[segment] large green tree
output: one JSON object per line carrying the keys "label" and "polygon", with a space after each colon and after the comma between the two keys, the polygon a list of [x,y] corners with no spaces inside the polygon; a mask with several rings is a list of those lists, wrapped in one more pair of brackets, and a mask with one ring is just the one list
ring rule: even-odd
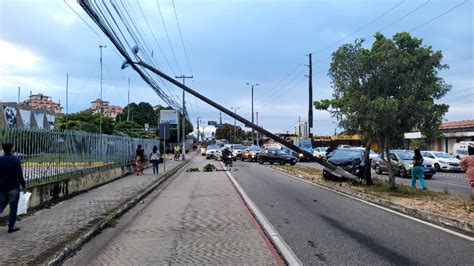
{"label": "large green tree", "polygon": [[244,139],[245,140],[246,136],[246,132],[238,126],[234,127],[233,125],[226,123],[220,127],[216,129],[215,139],[226,139],[230,141],[232,143],[242,143]]}
{"label": "large green tree", "polygon": [[151,126],[157,126],[158,113],[154,111],[152,106],[146,102],[141,102],[137,105],[136,103],[131,103],[126,106],[121,114],[118,115],[116,119],[118,121],[127,121],[127,115],[129,120],[134,122],[142,126],[148,124]]}
{"label": "large green tree", "polygon": [[[65,130],[65,129],[70,130],[84,131],[94,133],[99,133],[100,131],[101,118],[100,114],[94,113],[87,111],[82,111],[82,112],[64,115],[58,117],[57,126],[59,128]],[[102,134],[112,134],[114,130],[114,120],[108,117],[102,116]]]}
{"label": "large green tree", "polygon": [[395,34],[391,40],[380,33],[375,33],[375,41],[370,49],[362,48],[363,40],[359,40],[352,44],[345,44],[332,54],[332,60],[329,73],[334,91],[332,99],[323,100],[315,102],[315,108],[330,111],[333,117],[337,118],[340,126],[348,131],[361,134],[369,144],[366,148],[373,142],[377,143],[385,154],[382,158],[388,166],[390,187],[395,188],[395,178],[388,155],[391,148],[399,146],[402,142],[404,133],[416,128],[422,131],[427,139],[432,139],[436,136],[444,114],[448,111],[449,105],[434,103],[447,93],[451,87],[438,75],[439,71],[449,67],[442,63],[442,51],[433,51],[431,46],[422,45],[422,40],[411,36],[407,32]]}

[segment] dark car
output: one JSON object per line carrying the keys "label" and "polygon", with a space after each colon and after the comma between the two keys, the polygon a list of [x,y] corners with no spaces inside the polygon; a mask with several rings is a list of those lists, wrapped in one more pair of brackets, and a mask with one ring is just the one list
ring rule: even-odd
{"label": "dark car", "polygon": [[[391,150],[389,155],[394,173],[404,178],[407,178],[411,176],[411,170],[413,167],[412,163],[414,152],[409,150]],[[423,163],[424,173],[424,177],[429,180],[435,174],[435,170],[431,164],[426,160],[424,160]],[[377,174],[381,174],[384,172],[388,172],[388,169],[385,163],[382,159],[378,159],[380,160],[373,161],[373,166]]]}
{"label": "dark car", "polygon": [[289,164],[294,165],[297,163],[298,159],[294,156],[290,155],[283,151],[279,149],[272,149],[268,150],[268,149],[261,152],[258,157],[258,162],[261,164],[265,164],[263,163],[268,162],[271,164],[275,163],[284,164]]}
{"label": "dark car", "polygon": [[241,158],[242,161],[246,160],[251,161],[255,161],[255,163],[258,159],[259,154],[262,152],[261,148],[257,146],[252,146],[245,148],[242,153]]}
{"label": "dark car", "polygon": [[[365,167],[364,155],[364,151],[359,149],[344,149],[338,148],[327,155],[327,161],[334,165],[339,167],[352,174],[362,178],[364,173]],[[325,169],[323,171],[323,178],[326,179],[338,178]]]}

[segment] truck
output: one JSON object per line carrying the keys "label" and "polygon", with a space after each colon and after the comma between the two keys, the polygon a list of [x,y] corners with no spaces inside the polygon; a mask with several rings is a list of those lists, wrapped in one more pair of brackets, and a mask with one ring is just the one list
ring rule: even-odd
{"label": "truck", "polygon": [[462,141],[458,143],[456,143],[454,144],[453,149],[453,157],[457,158],[458,159],[462,159],[467,156],[468,156],[468,146],[473,146],[474,148],[474,141]]}
{"label": "truck", "polygon": [[[314,153],[314,152],[311,139],[297,139],[299,140],[295,140],[295,145],[304,150],[312,154]],[[306,158],[303,154],[299,154],[299,156],[298,156],[300,161],[311,160],[311,158]]]}

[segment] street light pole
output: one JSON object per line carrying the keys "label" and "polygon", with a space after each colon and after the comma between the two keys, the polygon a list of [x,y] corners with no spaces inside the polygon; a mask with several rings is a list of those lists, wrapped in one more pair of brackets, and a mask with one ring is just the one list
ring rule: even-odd
{"label": "street light pole", "polygon": [[[234,117],[234,143],[236,140],[236,120]],[[236,114],[236,111],[241,108],[237,107],[231,107],[231,109],[234,109],[234,113]]]}
{"label": "street light pole", "polygon": [[[246,85],[251,86],[251,113],[252,123],[254,123],[254,86],[259,86],[259,84],[257,83],[254,84],[246,83]],[[255,144],[254,139],[254,130],[252,127],[252,144]]]}
{"label": "street light pole", "polygon": [[[183,105],[182,110],[183,108],[182,117],[182,149],[183,155],[182,160],[185,160],[185,144],[186,138],[185,140],[186,121],[186,116],[185,97],[185,90],[183,90],[183,94],[182,105]],[[185,79],[191,79],[194,77],[192,76],[188,76],[182,75],[180,76],[175,76],[175,78],[181,78],[183,81],[182,85],[183,84],[185,87]],[[179,132],[176,133],[179,134]]]}
{"label": "street light pole", "polygon": [[107,47],[107,45],[99,45],[100,53],[100,101],[99,106],[100,122],[99,133],[102,134],[102,124],[103,106],[103,66],[102,53],[102,49]]}

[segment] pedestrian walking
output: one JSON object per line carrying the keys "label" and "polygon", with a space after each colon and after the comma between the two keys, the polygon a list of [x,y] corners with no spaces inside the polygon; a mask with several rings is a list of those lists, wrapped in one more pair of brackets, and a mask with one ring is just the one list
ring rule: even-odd
{"label": "pedestrian walking", "polygon": [[150,155],[150,161],[152,162],[153,174],[158,174],[159,170],[160,153],[159,152],[157,146],[154,146]]}
{"label": "pedestrian walking", "polygon": [[13,155],[13,145],[10,143],[4,143],[2,146],[4,155],[0,157],[0,213],[2,213],[8,204],[10,206],[10,210],[8,222],[8,233],[12,233],[21,229],[15,226],[17,215],[18,204],[20,196],[20,185],[24,192],[26,192],[26,184],[23,175],[21,164],[21,160],[17,157]]}
{"label": "pedestrian walking", "polygon": [[468,156],[467,156],[460,161],[460,167],[465,171],[465,175],[466,177],[469,181],[471,189],[471,206],[469,210],[474,211],[474,146],[468,146]]}
{"label": "pedestrian walking", "polygon": [[136,152],[135,159],[135,170],[137,175],[143,174],[143,171],[144,151],[142,147],[142,145],[138,145]]}
{"label": "pedestrian walking", "polygon": [[180,156],[180,146],[181,145],[177,144],[175,146],[175,153],[174,160],[179,160]]}
{"label": "pedestrian walking", "polygon": [[424,177],[423,158],[419,149],[415,149],[414,152],[415,154],[412,161],[413,167],[411,170],[412,180],[412,188],[416,188],[416,180],[418,176],[418,178],[420,182],[421,189],[425,190],[427,189],[425,184]]}

